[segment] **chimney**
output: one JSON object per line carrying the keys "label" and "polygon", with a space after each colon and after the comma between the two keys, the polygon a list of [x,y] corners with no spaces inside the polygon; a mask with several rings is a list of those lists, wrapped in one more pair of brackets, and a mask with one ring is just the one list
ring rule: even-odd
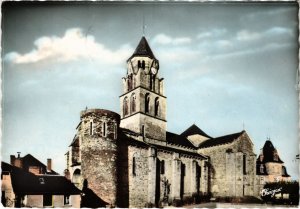
{"label": "chimney", "polygon": [[15,159],[16,159],[15,155],[10,155],[10,164],[14,166],[15,164]]}
{"label": "chimney", "polygon": [[51,159],[47,159],[47,171],[50,172],[51,172],[52,168],[52,160]]}
{"label": "chimney", "polygon": [[20,156],[20,153],[22,152],[16,152],[18,153],[17,158],[13,155],[10,156],[11,160],[11,165],[15,166],[19,168],[23,168],[23,164],[22,159]]}

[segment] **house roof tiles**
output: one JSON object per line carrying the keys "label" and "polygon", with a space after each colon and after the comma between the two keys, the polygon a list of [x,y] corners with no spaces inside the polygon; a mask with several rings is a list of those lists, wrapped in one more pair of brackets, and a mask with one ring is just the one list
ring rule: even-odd
{"label": "house roof tiles", "polygon": [[21,158],[22,160],[23,165],[23,169],[28,171],[30,166],[37,166],[42,168],[43,172],[43,173],[48,174],[57,175],[58,173],[52,170],[49,173],[47,170],[47,166],[45,165],[37,159],[30,154],[28,154]]}
{"label": "house roof tiles", "polygon": [[27,172],[19,168],[4,162],[1,163],[2,172],[8,172],[11,174],[11,178],[13,189],[16,194],[23,195],[29,195],[29,194],[33,195],[52,194],[60,195],[69,194],[67,195],[76,194],[80,194],[80,190],[75,187],[71,182],[63,176],[57,175],[35,175],[29,172]]}

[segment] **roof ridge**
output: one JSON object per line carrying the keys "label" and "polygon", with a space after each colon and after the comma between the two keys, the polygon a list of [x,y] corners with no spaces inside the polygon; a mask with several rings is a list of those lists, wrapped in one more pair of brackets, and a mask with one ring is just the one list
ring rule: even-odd
{"label": "roof ridge", "polygon": [[198,134],[202,136],[208,137],[209,138],[213,138],[207,134],[195,124],[193,124],[179,135],[184,136],[186,137],[192,135]]}
{"label": "roof ridge", "polygon": [[245,133],[244,129],[243,131],[230,134],[224,135],[217,137],[211,139],[216,139],[224,137],[236,135],[240,135],[244,133]]}

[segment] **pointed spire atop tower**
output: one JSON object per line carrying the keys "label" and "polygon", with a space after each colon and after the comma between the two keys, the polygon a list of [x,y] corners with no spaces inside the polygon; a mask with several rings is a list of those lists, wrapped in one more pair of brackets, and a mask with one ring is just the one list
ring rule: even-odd
{"label": "pointed spire atop tower", "polygon": [[156,60],[156,59],[147,41],[145,37],[143,36],[140,41],[137,47],[132,55],[128,60],[130,60],[132,57],[137,56],[145,56]]}

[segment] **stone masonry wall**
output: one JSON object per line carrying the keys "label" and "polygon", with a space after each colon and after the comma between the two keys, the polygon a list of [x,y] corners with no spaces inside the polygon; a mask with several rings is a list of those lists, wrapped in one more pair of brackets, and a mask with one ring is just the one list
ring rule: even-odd
{"label": "stone masonry wall", "polygon": [[110,111],[95,109],[82,111],[81,118],[82,121],[81,126],[81,131],[80,135],[81,139],[81,161],[82,175],[83,179],[87,180],[88,188],[90,189],[99,197],[104,201],[111,205],[116,205],[117,185],[117,158],[118,152],[116,138],[117,128],[119,124],[119,115]]}
{"label": "stone masonry wall", "polygon": [[[145,207],[148,203],[158,206],[164,201],[168,201],[170,204],[175,199],[183,199],[186,197],[192,197],[193,194],[197,194],[201,191],[205,193],[207,192],[207,187],[201,188],[208,183],[203,181],[207,177],[206,170],[203,166],[205,165],[204,161],[200,159],[186,156],[180,156],[180,153],[176,153],[150,147],[146,149],[144,148],[129,146],[128,149],[128,168],[129,190],[129,207]],[[199,173],[196,176],[197,168]]]}
{"label": "stone masonry wall", "polygon": [[[210,161],[211,167],[210,166],[211,183],[210,190],[214,196],[236,196],[255,195],[255,173],[256,175],[255,159],[256,157],[253,151],[253,146],[249,138],[245,132],[238,139],[231,143],[202,149],[199,152],[210,157]],[[245,169],[244,166],[244,157],[245,159]]]}
{"label": "stone masonry wall", "polygon": [[[136,147],[132,146],[128,146],[128,168],[129,190],[129,207],[145,207],[148,201],[148,174],[149,170],[148,163],[148,149],[143,149]],[[135,163],[133,163],[133,158],[135,159]]]}

